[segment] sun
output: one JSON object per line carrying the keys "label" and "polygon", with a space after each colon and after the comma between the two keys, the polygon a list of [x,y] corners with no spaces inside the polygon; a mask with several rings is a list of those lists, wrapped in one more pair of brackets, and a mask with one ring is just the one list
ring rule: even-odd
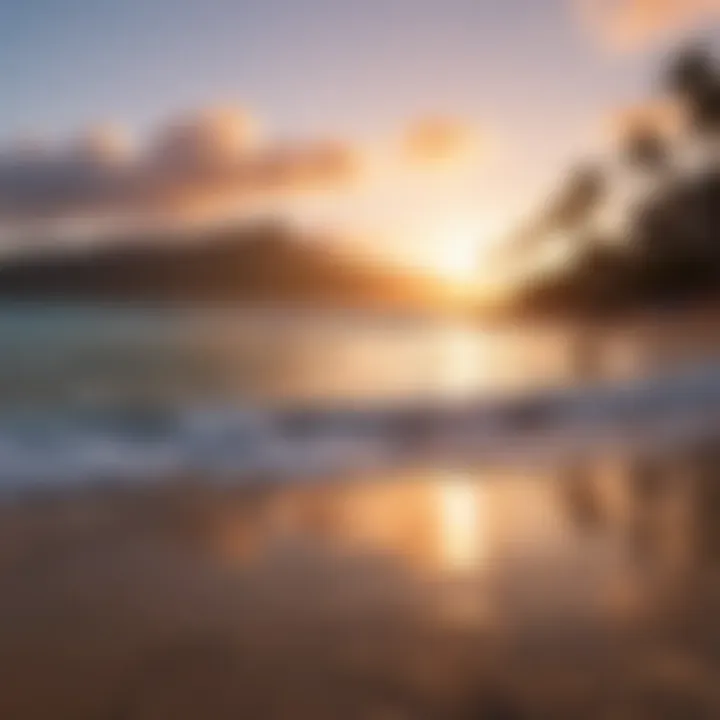
{"label": "sun", "polygon": [[437,270],[444,277],[448,279],[466,282],[472,280],[477,268],[477,250],[468,243],[460,243],[452,242],[444,249],[438,260]]}
{"label": "sun", "polygon": [[447,279],[462,283],[469,283],[476,278],[478,271],[480,248],[482,240],[477,229],[469,225],[461,224],[448,224],[447,227],[438,232],[437,241],[437,254],[435,264],[435,269],[438,274]]}

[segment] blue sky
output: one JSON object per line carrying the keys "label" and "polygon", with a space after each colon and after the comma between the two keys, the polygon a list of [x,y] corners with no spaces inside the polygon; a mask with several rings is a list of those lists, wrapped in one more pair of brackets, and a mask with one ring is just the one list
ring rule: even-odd
{"label": "blue sky", "polygon": [[447,111],[528,128],[531,108],[541,102],[565,108],[570,121],[608,100],[631,92],[642,80],[645,62],[636,56],[618,59],[600,51],[576,22],[566,0],[364,0],[267,0],[250,2],[219,0],[35,0],[31,3],[5,3],[0,10],[0,64],[5,89],[0,132],[18,132],[32,128],[52,132],[69,132],[93,119],[119,118],[141,128],[176,110],[228,99],[260,109],[280,128],[365,131],[422,111]]}

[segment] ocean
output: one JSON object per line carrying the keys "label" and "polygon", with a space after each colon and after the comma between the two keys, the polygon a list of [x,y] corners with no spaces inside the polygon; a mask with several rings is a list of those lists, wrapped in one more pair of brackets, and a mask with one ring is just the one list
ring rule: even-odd
{"label": "ocean", "polygon": [[[601,440],[630,438],[636,443],[712,429],[720,378],[714,364],[717,343],[701,322],[666,321],[593,331],[546,325],[485,328],[466,320],[374,315],[354,312],[267,309],[217,310],[25,305],[0,309],[0,482],[5,489],[34,485],[163,479],[191,475],[209,480],[235,480],[260,473],[278,480],[382,466],[522,456],[528,449],[565,451],[602,445]],[[591,379],[577,375],[578,342],[599,361]]]}

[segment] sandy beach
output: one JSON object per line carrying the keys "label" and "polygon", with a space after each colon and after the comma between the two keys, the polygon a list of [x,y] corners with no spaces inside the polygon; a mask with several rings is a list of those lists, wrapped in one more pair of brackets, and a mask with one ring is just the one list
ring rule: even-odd
{"label": "sandy beach", "polygon": [[312,484],[295,488],[256,483],[240,487],[211,488],[186,480],[158,488],[120,488],[23,496],[5,502],[0,510],[0,717],[27,720],[234,718],[712,718],[720,712],[716,675],[720,664],[720,584],[708,537],[688,536],[680,505],[698,528],[700,507],[681,503],[688,477],[670,482],[674,526],[662,525],[647,500],[618,503],[617,492],[632,481],[589,480],[581,473],[532,478],[510,474],[492,479],[477,473],[450,477],[430,472],[419,475]]}

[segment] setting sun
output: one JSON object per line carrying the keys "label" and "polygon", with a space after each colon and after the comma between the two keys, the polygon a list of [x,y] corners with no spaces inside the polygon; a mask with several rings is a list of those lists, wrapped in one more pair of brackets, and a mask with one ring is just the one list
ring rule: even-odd
{"label": "setting sun", "polygon": [[440,250],[437,269],[441,275],[450,279],[460,281],[471,281],[477,271],[478,242],[471,234],[458,231],[447,232],[447,237],[443,239],[443,246]]}
{"label": "setting sun", "polygon": [[482,256],[491,243],[495,233],[484,223],[474,219],[458,219],[445,222],[433,232],[434,260],[434,271],[442,277],[458,284],[470,285],[481,284]]}

